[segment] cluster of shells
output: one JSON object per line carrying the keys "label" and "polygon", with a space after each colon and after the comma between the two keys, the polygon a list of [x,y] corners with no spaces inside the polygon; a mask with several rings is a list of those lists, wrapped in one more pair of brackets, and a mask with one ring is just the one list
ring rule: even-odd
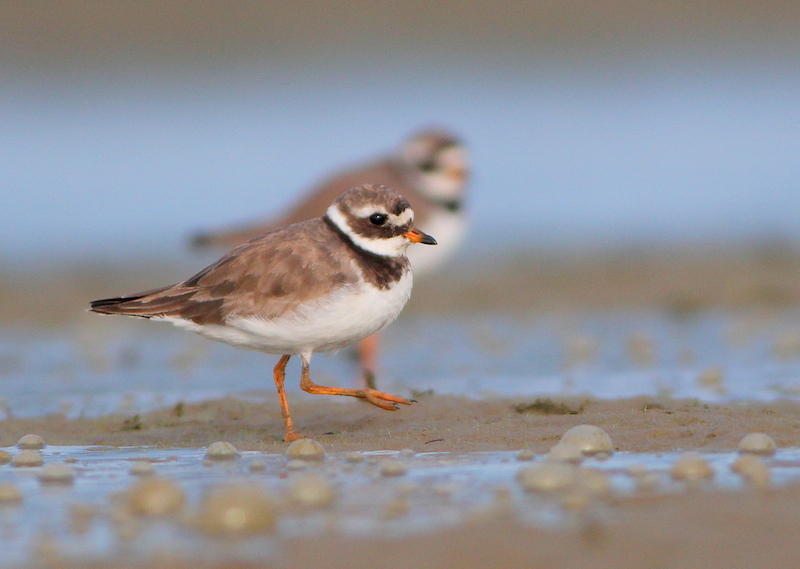
{"label": "cluster of shells", "polygon": [[[292,443],[285,451],[283,477],[290,479],[288,487],[279,497],[257,482],[221,483],[210,487],[192,508],[180,483],[158,474],[151,461],[134,460],[129,471],[136,479],[128,488],[111,496],[108,514],[121,538],[137,536],[149,518],[171,519],[209,536],[248,536],[272,531],[282,514],[301,514],[330,510],[340,501],[340,494],[330,469],[321,468],[327,458],[323,446],[313,439],[301,439]],[[568,430],[540,461],[531,452],[524,450],[517,453],[516,481],[525,492],[556,498],[567,509],[582,510],[599,501],[607,502],[614,497],[609,471],[585,466],[587,458],[603,461],[616,452],[612,440],[603,429],[590,425],[579,425]],[[18,442],[16,455],[0,450],[0,463],[10,463],[14,468],[41,467],[36,476],[41,484],[71,485],[76,477],[69,459],[45,464],[40,450],[46,445],[40,436],[27,435]],[[765,460],[776,452],[777,445],[771,437],[762,433],[750,433],[739,442],[739,458],[729,467],[749,485],[759,488],[770,486],[771,471]],[[413,451],[405,450],[390,458],[353,452],[336,460],[337,467],[346,470],[367,462],[372,476],[379,478],[401,477],[407,472]],[[715,478],[714,468],[701,454],[689,452],[681,455],[672,465],[668,475],[675,482],[694,488]],[[206,449],[205,462],[208,466],[238,459],[241,453],[229,442],[215,442]],[[642,466],[627,467],[626,474],[634,479],[639,490],[654,491],[662,482],[658,474]],[[75,505],[70,515],[74,526],[80,528],[100,512],[94,507]],[[20,503],[25,497],[13,483],[0,484],[0,505]],[[385,507],[385,515],[390,518],[404,515],[410,507],[400,491]],[[266,471],[266,461],[254,460],[248,465],[251,472]],[[497,501],[510,501],[510,487],[497,491]],[[443,493],[447,490],[441,485],[437,492]]]}
{"label": "cluster of shells", "polygon": [[[614,451],[612,440],[604,430],[592,425],[579,425],[566,431],[558,442],[548,452],[544,460],[530,466],[521,468],[517,473],[517,481],[526,491],[543,494],[559,494],[566,506],[584,507],[597,499],[608,499],[613,494],[606,471],[580,466],[588,456],[603,459],[609,457]],[[771,469],[763,459],[773,456],[777,449],[776,443],[769,435],[762,433],[750,433],[741,440],[738,446],[739,457],[729,466],[750,487],[765,488],[771,484]],[[695,488],[714,479],[715,471],[709,461],[698,452],[685,452],[670,467],[669,474],[673,481],[685,484],[686,488]],[[633,465],[626,469],[626,474],[633,478],[639,491],[655,491],[660,483],[660,476],[643,465]],[[535,455],[529,451],[520,451],[516,457],[521,461],[532,461]]]}
{"label": "cluster of shells", "polygon": [[[604,500],[611,497],[611,485],[607,474],[598,469],[580,467],[586,457],[607,458],[614,452],[613,444],[608,434],[601,428],[590,425],[579,425],[566,431],[556,445],[551,448],[544,460],[517,470],[516,479],[523,489],[529,492],[560,497],[564,506],[573,509],[583,509],[596,500]],[[528,451],[521,451],[517,456],[518,460],[533,460],[533,455]]]}
{"label": "cluster of shells", "polygon": [[[186,492],[177,481],[159,474],[151,461],[145,459],[133,460],[129,472],[137,478],[128,488],[110,496],[109,516],[121,538],[129,539],[139,534],[148,519],[171,519],[210,536],[246,536],[272,531],[281,513],[301,514],[330,509],[339,501],[339,492],[331,478],[313,467],[323,465],[327,453],[318,441],[304,438],[294,442],[286,449],[284,467],[286,472],[291,474],[289,488],[279,497],[257,482],[220,483],[209,487],[194,508],[189,507]],[[39,451],[46,446],[42,438],[35,435],[25,435],[17,445],[19,452],[13,454],[0,450],[0,463],[10,463],[12,467],[26,468],[41,467],[37,475],[41,484],[72,484],[75,477],[73,467],[65,461],[44,464],[44,457]],[[356,452],[345,455],[343,461],[345,468],[364,462],[372,463],[374,475],[380,477],[402,476],[406,471],[406,465],[397,459],[369,457]],[[207,446],[204,463],[209,466],[238,459],[241,455],[232,443],[221,441]],[[14,483],[2,483],[0,487],[0,504],[17,504],[23,501],[23,494]],[[265,461],[255,460],[248,465],[251,472],[265,471]],[[93,507],[88,517],[78,507],[75,514],[82,519],[89,519],[100,513]],[[413,451],[405,450],[400,455],[414,455]]]}

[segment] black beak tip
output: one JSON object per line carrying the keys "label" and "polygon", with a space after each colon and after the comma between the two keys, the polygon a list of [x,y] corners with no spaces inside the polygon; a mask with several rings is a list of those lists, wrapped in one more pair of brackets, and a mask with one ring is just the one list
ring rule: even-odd
{"label": "black beak tip", "polygon": [[437,245],[437,241],[431,236],[426,234],[420,242],[420,243],[428,245]]}

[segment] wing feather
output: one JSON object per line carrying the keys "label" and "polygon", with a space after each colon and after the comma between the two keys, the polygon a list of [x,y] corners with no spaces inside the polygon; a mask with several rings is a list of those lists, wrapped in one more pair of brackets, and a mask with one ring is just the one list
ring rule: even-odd
{"label": "wing feather", "polygon": [[238,247],[211,265],[184,281],[175,285],[128,296],[98,300],[91,303],[91,311],[109,314],[120,314],[143,317],[173,317],[191,320],[199,324],[224,324],[230,316],[254,317],[274,319],[293,311],[300,305],[330,292],[332,288],[356,284],[358,278],[347,255],[341,255],[347,246],[318,218],[268,232]]}

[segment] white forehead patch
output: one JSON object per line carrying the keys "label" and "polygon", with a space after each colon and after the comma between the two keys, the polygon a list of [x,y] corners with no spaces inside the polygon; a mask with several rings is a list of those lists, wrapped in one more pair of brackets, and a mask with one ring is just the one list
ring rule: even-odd
{"label": "white forehead patch", "polygon": [[396,225],[400,226],[404,225],[409,222],[412,222],[414,218],[414,214],[413,209],[409,207],[404,210],[400,215],[394,216],[396,219]]}

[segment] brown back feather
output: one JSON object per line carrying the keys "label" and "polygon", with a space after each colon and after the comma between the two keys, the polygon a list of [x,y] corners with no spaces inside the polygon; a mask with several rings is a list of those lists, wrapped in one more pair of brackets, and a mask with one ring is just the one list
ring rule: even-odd
{"label": "brown back feather", "polygon": [[303,303],[327,293],[329,289],[355,284],[358,279],[348,256],[337,254],[348,246],[319,218],[271,231],[238,247],[213,264],[186,280],[173,286],[134,295],[91,302],[91,310],[107,314],[121,314],[148,318],[159,316],[185,318],[200,324],[223,324],[230,316],[253,316],[268,319],[277,318],[293,310]]}

